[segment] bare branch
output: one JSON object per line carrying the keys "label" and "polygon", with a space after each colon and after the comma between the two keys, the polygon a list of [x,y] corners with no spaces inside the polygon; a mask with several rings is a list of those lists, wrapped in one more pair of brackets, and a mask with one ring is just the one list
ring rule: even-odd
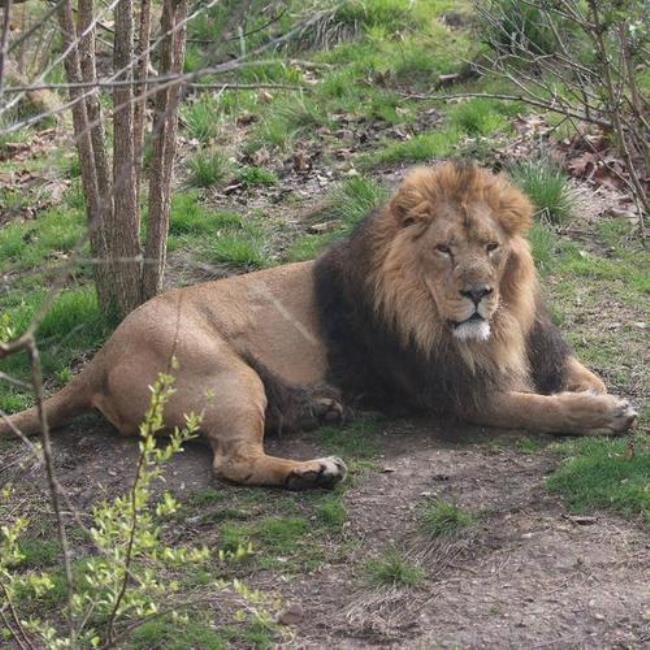
{"label": "bare branch", "polygon": [[27,349],[29,353],[32,372],[32,381],[36,402],[36,407],[41,428],[41,434],[43,453],[53,512],[57,522],[58,536],[62,551],[67,587],[67,610],[66,615],[68,626],[71,647],[75,648],[77,632],[74,622],[73,609],[74,583],[71,565],[71,559],[65,524],[59,501],[59,485],[55,475],[53,456],[49,428],[44,405],[43,375],[39,352],[34,338],[30,337]]}
{"label": "bare branch", "polygon": [[22,650],[35,650],[35,648],[32,644],[16,611],[10,595],[5,586],[1,581],[0,584],[0,590],[1,588],[8,606],[11,618],[16,629],[15,631],[5,617],[4,613],[0,609],[0,614],[3,620],[4,625],[12,632],[14,638]]}

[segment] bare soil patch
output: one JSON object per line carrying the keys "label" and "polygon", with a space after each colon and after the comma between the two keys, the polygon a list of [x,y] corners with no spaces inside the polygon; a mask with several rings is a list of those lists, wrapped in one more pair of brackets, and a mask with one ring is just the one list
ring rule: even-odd
{"label": "bare soil patch", "polygon": [[[250,586],[279,596],[301,612],[291,626],[291,638],[281,645],[298,648],[645,648],[650,642],[650,544],[646,529],[604,512],[587,519],[572,518],[558,498],[546,492],[545,479],[559,460],[549,449],[525,454],[517,445],[520,435],[423,420],[387,421],[377,436],[382,452],[370,470],[355,476],[344,498],[350,515],[339,542],[348,550],[342,559],[303,573],[254,570],[245,579]],[[137,441],[118,437],[106,423],[92,415],[55,435],[55,453],[62,484],[79,508],[86,508],[94,501],[124,491],[130,482],[137,453]],[[166,486],[182,498],[210,487],[235,494],[238,488],[217,482],[211,475],[211,452],[202,443],[191,444],[168,466]],[[379,588],[369,585],[362,569],[368,559],[393,545],[428,572],[425,582],[415,589]],[[476,514],[476,524],[455,539],[430,539],[421,531],[417,508],[429,498],[442,498]],[[269,440],[269,452],[305,458],[324,452],[316,432]],[[35,467],[23,474],[21,482],[37,488],[42,473]],[[203,528],[193,534],[193,544],[213,541],[215,531]],[[268,500],[284,499],[283,492],[268,490]],[[552,437],[534,438],[543,447]],[[3,457],[10,460],[12,448]]]}

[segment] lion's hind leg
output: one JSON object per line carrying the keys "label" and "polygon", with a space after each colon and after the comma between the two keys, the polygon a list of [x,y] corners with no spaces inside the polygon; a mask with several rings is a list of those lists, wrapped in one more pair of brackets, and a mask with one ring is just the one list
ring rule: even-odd
{"label": "lion's hind leg", "polygon": [[261,378],[252,368],[240,361],[214,380],[214,400],[203,411],[202,429],[208,438],[214,451],[213,470],[218,477],[236,483],[250,485],[281,486],[289,489],[330,488],[345,478],[348,469],[339,457],[328,457],[305,461],[297,461],[270,456],[265,453],[263,445],[267,399]]}
{"label": "lion's hind leg", "polygon": [[607,391],[605,384],[597,375],[588,369],[573,356],[569,356],[566,364],[567,378],[567,390],[571,392],[577,392],[590,390],[599,393],[606,393]]}

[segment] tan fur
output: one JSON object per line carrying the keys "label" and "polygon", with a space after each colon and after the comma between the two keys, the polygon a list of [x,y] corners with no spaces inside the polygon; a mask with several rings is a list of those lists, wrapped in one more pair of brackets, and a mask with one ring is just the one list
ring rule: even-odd
{"label": "tan fur", "polygon": [[[391,325],[405,346],[413,341],[425,356],[443,345],[453,345],[456,353],[470,369],[487,368],[508,378],[513,389],[488,396],[488,408],[479,414],[468,410],[466,419],[483,423],[551,431],[584,432],[599,428],[622,430],[630,426],[635,416],[626,403],[610,395],[582,392],[545,396],[532,394],[525,340],[536,317],[537,276],[524,234],[531,222],[531,203],[503,177],[472,167],[445,164],[412,171],[373,225],[370,233],[372,252],[367,278],[369,295],[373,295],[377,316]],[[81,411],[97,408],[125,435],[135,435],[149,401],[149,388],[159,372],[167,370],[172,356],[178,360],[176,391],[164,415],[169,428],[183,424],[183,414],[193,411],[203,415],[202,427],[214,451],[214,470],[219,476],[240,483],[303,487],[332,485],[346,476],[344,465],[337,457],[298,462],[265,455],[263,444],[267,391],[252,359],[288,385],[315,386],[327,380],[327,348],[320,329],[314,291],[313,262],[280,267],[165,293],[137,309],[120,325],[100,353],[70,385],[45,403],[52,426],[59,426]],[[462,340],[451,337],[450,331],[468,318],[475,307],[462,292],[483,282],[492,291],[477,304],[492,330],[488,340]],[[605,392],[602,382],[573,357],[568,362],[569,390]],[[30,434],[40,427],[34,409],[12,416],[12,423]],[[439,250],[442,242],[453,242],[453,257]],[[0,422],[0,433],[10,433],[11,427]],[[488,252],[487,247],[498,243],[498,249]]]}

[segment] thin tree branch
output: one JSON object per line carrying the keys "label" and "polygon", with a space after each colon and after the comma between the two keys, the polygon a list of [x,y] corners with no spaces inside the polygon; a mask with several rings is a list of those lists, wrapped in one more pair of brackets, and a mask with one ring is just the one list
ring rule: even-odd
{"label": "thin tree branch", "polygon": [[72,572],[70,551],[67,537],[66,528],[59,502],[59,485],[56,479],[54,465],[48,421],[44,406],[43,375],[39,352],[33,335],[29,340],[27,348],[29,354],[32,371],[32,381],[36,402],[36,407],[41,428],[42,446],[47,478],[49,487],[51,502],[57,523],[58,535],[62,550],[67,589],[67,608],[66,617],[68,624],[70,642],[72,649],[76,647],[77,632],[75,627],[73,609],[74,581]]}
{"label": "thin tree branch", "polygon": [[18,633],[18,634],[14,631],[5,617],[4,612],[0,611],[4,624],[12,633],[21,650],[35,650],[18,616],[6,586],[0,581],[0,587],[2,590],[9,609],[10,615]]}

